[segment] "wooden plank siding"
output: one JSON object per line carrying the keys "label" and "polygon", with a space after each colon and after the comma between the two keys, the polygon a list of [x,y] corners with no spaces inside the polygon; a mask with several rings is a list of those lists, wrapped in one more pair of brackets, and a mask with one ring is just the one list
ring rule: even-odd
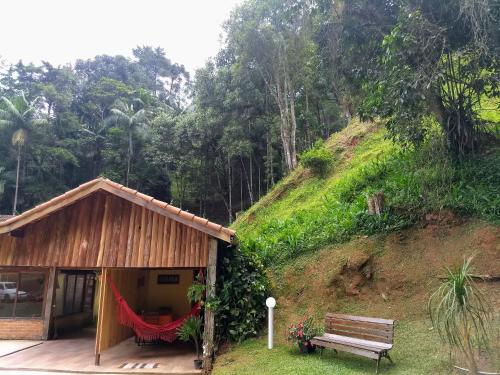
{"label": "wooden plank siding", "polygon": [[117,318],[117,306],[111,289],[108,282],[104,280],[110,276],[124,298],[132,309],[136,310],[139,306],[141,295],[140,297],[138,286],[138,281],[142,274],[140,269],[133,270],[125,269],[104,269],[101,276],[99,299],[99,315],[96,336],[96,361],[99,361],[99,354],[129,337],[133,336],[133,331],[129,328],[118,323]]}
{"label": "wooden plank siding", "polygon": [[129,267],[144,268],[191,268],[206,267],[208,257],[209,235],[189,226],[105,191],[98,191],[35,222],[25,225],[20,233],[15,237],[8,233],[0,234],[0,265],[7,266],[66,267],[73,268]]}

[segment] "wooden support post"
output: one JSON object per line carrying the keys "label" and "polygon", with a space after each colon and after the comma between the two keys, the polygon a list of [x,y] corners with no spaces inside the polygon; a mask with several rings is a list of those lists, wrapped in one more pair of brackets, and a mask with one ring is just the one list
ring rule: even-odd
{"label": "wooden support post", "polygon": [[98,302],[99,300],[98,313],[98,317],[96,334],[95,353],[95,365],[98,366],[100,365],[100,358],[102,341],[103,321],[103,316],[105,295],[105,291],[107,290],[106,286],[107,280],[106,281],[108,271],[106,268],[102,268],[99,287],[99,295]]}
{"label": "wooden support post", "polygon": [[55,267],[49,269],[49,274],[47,284],[47,290],[44,302],[43,317],[43,328],[41,340],[46,340],[49,338],[50,330],[52,323],[52,319],[53,313],[55,306],[55,295],[57,279],[57,271]]}
{"label": "wooden support post", "polygon": [[[204,373],[210,373],[212,366],[214,347],[214,333],[215,315],[213,311],[205,308],[205,317],[203,337],[203,367]],[[218,243],[216,239],[211,238],[209,244],[209,249],[207,269],[206,280],[206,298],[209,299],[215,297],[216,270],[217,260],[217,247]]]}

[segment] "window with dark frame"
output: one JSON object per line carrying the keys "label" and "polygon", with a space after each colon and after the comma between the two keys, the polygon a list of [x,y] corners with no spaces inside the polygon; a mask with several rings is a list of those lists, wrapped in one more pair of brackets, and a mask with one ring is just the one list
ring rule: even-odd
{"label": "window with dark frame", "polygon": [[0,272],[0,318],[40,318],[42,315],[46,278],[46,274],[42,272],[16,271],[9,271],[7,272]]}
{"label": "window with dark frame", "polygon": [[157,277],[157,284],[179,284],[180,279],[180,275],[178,274],[159,274]]}
{"label": "window with dark frame", "polygon": [[94,292],[95,286],[95,274],[92,272],[70,271],[64,271],[62,272],[65,276],[63,283],[60,287],[64,288],[63,299],[63,315],[69,315],[84,312],[92,311],[93,307]]}

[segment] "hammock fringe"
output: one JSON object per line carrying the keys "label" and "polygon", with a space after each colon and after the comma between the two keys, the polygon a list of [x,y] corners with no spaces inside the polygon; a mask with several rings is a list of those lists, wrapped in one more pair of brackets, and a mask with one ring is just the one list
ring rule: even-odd
{"label": "hammock fringe", "polygon": [[168,342],[172,342],[178,337],[177,330],[190,316],[198,316],[201,310],[200,304],[198,303],[194,305],[190,312],[175,321],[160,325],[148,323],[146,322],[137,314],[130,307],[118,290],[112,279],[108,275],[108,281],[114,295],[117,306],[117,317],[119,323],[132,329],[135,333],[137,337],[143,340],[148,341],[162,340]]}

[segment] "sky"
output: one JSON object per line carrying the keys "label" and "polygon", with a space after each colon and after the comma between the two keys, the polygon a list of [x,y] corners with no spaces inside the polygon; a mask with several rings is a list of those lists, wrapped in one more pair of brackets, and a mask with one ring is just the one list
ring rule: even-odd
{"label": "sky", "polygon": [[0,25],[0,58],[8,63],[14,63],[22,59],[24,63],[47,61],[55,65],[72,63],[79,58],[88,59],[100,54],[132,56],[132,48],[140,45],[149,45],[164,48],[167,57],[173,62],[184,64],[190,73],[203,66],[208,58],[215,56],[221,46],[220,39],[223,21],[229,17],[231,10],[243,0],[240,0],[57,0],[12,0],[2,2],[1,9],[3,16]]}

